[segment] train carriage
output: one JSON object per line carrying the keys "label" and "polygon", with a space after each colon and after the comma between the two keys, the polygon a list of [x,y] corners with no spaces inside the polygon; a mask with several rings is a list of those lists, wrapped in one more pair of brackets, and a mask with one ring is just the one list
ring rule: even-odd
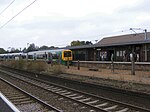
{"label": "train carriage", "polygon": [[28,60],[32,60],[45,61],[48,63],[58,63],[66,65],[68,60],[71,65],[72,57],[72,51],[67,49],[56,49],[54,50],[48,50],[38,51],[28,52],[27,55]]}
{"label": "train carriage", "polygon": [[66,65],[68,60],[71,65],[72,57],[72,51],[71,50],[59,49],[57,50],[51,50],[49,53],[48,58],[49,56],[48,60],[49,62],[60,63]]}
{"label": "train carriage", "polygon": [[26,57],[26,53],[19,52],[21,53],[12,53],[0,54],[0,59],[1,61],[8,60],[16,60],[25,59]]}
{"label": "train carriage", "polygon": [[55,49],[53,50],[49,50],[35,51],[24,53],[14,53],[0,54],[0,60],[18,60],[22,59],[39,61],[46,61],[48,63],[57,63],[65,65],[66,65],[68,61],[70,65],[72,61],[72,51],[68,49]]}

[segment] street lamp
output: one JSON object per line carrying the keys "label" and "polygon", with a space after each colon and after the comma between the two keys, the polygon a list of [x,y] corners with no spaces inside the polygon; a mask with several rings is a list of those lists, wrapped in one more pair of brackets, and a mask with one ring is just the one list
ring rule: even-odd
{"label": "street lamp", "polygon": [[[147,29],[135,28],[130,28],[130,30],[131,30],[137,34],[135,31],[136,30],[140,30],[144,31],[144,39],[147,40]],[[144,48],[145,50],[145,61],[149,60],[148,59],[147,54],[147,46],[146,43],[144,47],[146,48]]]}
{"label": "street lamp", "polygon": [[[135,75],[135,66],[134,53],[134,45],[132,45],[132,56],[131,60],[132,58],[131,63],[132,64],[131,73],[133,75]],[[147,40],[147,29],[135,28],[130,28],[131,31],[132,29],[133,33],[134,31],[136,35],[137,34],[135,30],[143,30],[145,35],[144,39]],[[147,47],[145,43],[145,61],[147,61]]]}
{"label": "street lamp", "polygon": [[27,47],[26,51],[27,51],[26,61],[28,61],[28,47],[29,43],[27,43]]}
{"label": "street lamp", "polygon": [[98,40],[95,40],[96,44]]}
{"label": "street lamp", "polygon": [[8,47],[7,50],[7,60],[9,60],[9,49],[11,49],[11,47]]}

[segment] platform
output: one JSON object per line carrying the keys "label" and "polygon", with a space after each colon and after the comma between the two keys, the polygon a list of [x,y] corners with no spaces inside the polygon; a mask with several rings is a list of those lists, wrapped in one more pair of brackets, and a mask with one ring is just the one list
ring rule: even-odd
{"label": "platform", "polygon": [[0,92],[0,112],[20,112],[7,98]]}

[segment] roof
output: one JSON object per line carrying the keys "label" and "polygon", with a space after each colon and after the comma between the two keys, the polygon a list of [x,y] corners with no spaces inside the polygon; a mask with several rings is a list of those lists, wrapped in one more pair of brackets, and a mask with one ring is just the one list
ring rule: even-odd
{"label": "roof", "polygon": [[109,46],[113,46],[122,45],[126,45],[137,44],[150,43],[150,32],[148,32],[147,35],[147,39],[145,39],[145,34],[144,33],[136,34],[123,35],[119,36],[109,37],[104,38],[101,40],[96,44],[93,46],[97,47],[100,46],[98,47]]}
{"label": "roof", "polygon": [[73,49],[81,49],[92,48],[95,46],[91,45],[81,45],[79,46],[68,46],[65,48],[70,49],[72,50]]}
{"label": "roof", "polygon": [[101,40],[97,43],[93,45],[89,45],[73,46],[69,46],[65,48],[73,50],[74,49],[85,49],[90,48],[101,47],[116,46],[126,45],[141,44],[150,43],[150,32],[148,32],[147,35],[147,39],[145,39],[145,34],[143,33],[133,34],[123,35],[111,37],[106,37]]}

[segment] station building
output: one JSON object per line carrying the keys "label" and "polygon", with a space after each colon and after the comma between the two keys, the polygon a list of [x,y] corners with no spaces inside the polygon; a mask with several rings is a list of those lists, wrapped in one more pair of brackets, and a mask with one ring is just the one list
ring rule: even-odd
{"label": "station building", "polygon": [[73,57],[74,61],[80,60],[81,61],[111,61],[112,54],[113,56],[113,60],[119,62],[123,62],[121,61],[127,62],[132,60],[130,59],[132,55],[132,53],[135,58],[135,61],[140,62],[150,62],[150,32],[146,33],[132,34],[118,36],[110,37],[106,37],[101,40],[97,43],[93,45],[74,46],[72,46],[67,48],[72,50],[73,52]]}

